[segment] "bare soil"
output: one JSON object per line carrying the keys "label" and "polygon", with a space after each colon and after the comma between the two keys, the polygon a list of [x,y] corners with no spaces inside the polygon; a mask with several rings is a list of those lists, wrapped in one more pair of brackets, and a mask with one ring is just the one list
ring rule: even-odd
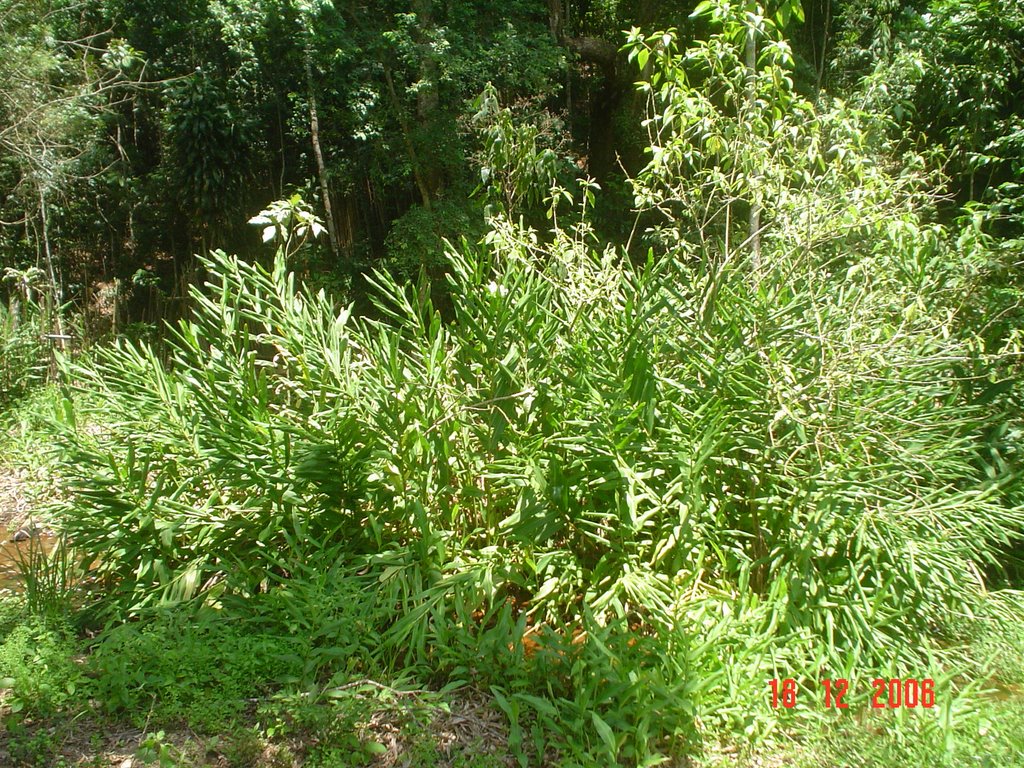
{"label": "bare soil", "polygon": [[0,463],[0,527],[11,529],[17,528],[25,521],[29,514],[31,502],[27,492],[28,482],[28,474],[27,470],[17,468],[7,463]]}
{"label": "bare soil", "polygon": [[[0,766],[39,765],[41,760],[69,768],[138,768],[147,764],[170,764],[183,768],[231,768],[242,765],[252,768],[301,768],[312,744],[304,741],[302,733],[271,741],[259,735],[259,728],[240,726],[232,733],[215,736],[197,734],[186,727],[176,730],[131,727],[86,713],[72,719],[24,721],[14,730],[0,728]],[[517,764],[507,751],[508,732],[501,716],[483,695],[465,692],[450,700],[448,711],[436,711],[429,723],[424,722],[413,740],[408,726],[395,711],[368,712],[367,720],[358,728],[363,743],[374,742],[381,748],[377,754],[363,756],[354,763],[373,768],[415,768],[420,762],[425,740],[431,749],[430,768],[446,768],[466,764],[466,758],[473,756],[473,764],[509,768]],[[0,712],[8,708],[0,703]]]}

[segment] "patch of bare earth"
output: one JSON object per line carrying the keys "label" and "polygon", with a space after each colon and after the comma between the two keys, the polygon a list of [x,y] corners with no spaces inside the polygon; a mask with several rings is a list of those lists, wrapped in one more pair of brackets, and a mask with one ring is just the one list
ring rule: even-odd
{"label": "patch of bare earth", "polygon": [[22,524],[28,518],[31,507],[31,497],[28,491],[29,483],[29,474],[27,470],[15,467],[4,463],[0,463],[0,526],[12,529]]}
{"label": "patch of bare earth", "polygon": [[[13,766],[50,764],[78,768],[137,768],[149,764],[161,765],[160,757],[181,768],[231,768],[242,765],[254,768],[302,768],[312,747],[331,745],[307,743],[299,733],[282,740],[269,741],[256,735],[258,729],[239,727],[234,733],[215,736],[200,735],[187,728],[177,730],[133,727],[98,717],[88,710],[79,715],[42,720],[26,719],[13,728],[0,728],[0,766]],[[470,690],[448,699],[449,707],[432,709],[431,717],[410,724],[409,713],[400,705],[367,712],[367,717],[357,728],[361,741],[383,746],[379,754],[359,756],[357,764],[372,768],[417,768],[425,746],[431,748],[431,768],[451,768],[473,757],[494,768],[511,768],[517,763],[508,753],[508,732],[502,717],[484,695]],[[0,716],[10,716],[9,708],[0,703]]]}
{"label": "patch of bare earth", "polygon": [[100,723],[90,718],[75,718],[63,721],[27,721],[0,731],[0,766],[41,765],[48,761],[55,765],[80,766],[92,768],[132,768],[143,764],[137,757],[138,748],[145,735],[136,728],[120,728]]}
{"label": "patch of bare earth", "polygon": [[[465,690],[456,698],[450,701],[447,710],[436,710],[425,730],[440,759],[436,764],[440,768],[451,766],[461,757],[486,755],[488,765],[513,767],[517,763],[508,752],[508,731],[504,719],[485,696],[475,691]],[[362,735],[365,740],[383,745],[386,750],[377,756],[372,764],[375,768],[401,768],[414,765],[410,761],[416,738],[409,735],[408,716],[397,709],[386,709],[374,713],[364,725]]]}

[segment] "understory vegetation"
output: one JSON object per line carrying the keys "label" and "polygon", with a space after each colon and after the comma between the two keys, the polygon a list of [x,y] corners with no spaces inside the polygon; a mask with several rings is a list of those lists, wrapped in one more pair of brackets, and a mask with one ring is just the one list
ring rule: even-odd
{"label": "understory vegetation", "polygon": [[[10,444],[0,465],[33,467],[52,539],[32,537],[14,556],[21,586],[0,602],[1,757],[17,765],[98,765],[115,752],[98,734],[128,728],[131,758],[160,765],[287,766],[1024,765],[1024,635],[1020,240],[1013,151],[989,156],[988,196],[952,208],[951,198],[978,183],[968,149],[951,153],[971,170],[941,164],[941,150],[901,124],[870,74],[858,100],[806,92],[785,29],[805,8],[792,1],[775,10],[708,1],[691,10],[705,35],[631,29],[622,52],[633,71],[646,161],[612,193],[591,177],[569,178],[540,129],[524,129],[491,85],[473,102],[480,184],[451,231],[392,233],[393,259],[367,271],[361,297],[303,279],[330,228],[297,193],[251,218],[266,245],[242,257],[214,249],[198,256],[183,318],[155,334],[124,335],[78,350],[51,331],[58,296],[19,282],[24,312],[0,314],[0,401]],[[847,710],[828,705],[822,682],[843,680]],[[620,200],[632,227],[606,225],[607,208]]]}

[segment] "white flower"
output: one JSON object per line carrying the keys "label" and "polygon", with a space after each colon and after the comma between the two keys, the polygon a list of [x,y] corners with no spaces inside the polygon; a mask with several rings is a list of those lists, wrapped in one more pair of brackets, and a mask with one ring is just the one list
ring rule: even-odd
{"label": "white flower", "polygon": [[502,296],[507,296],[508,290],[506,286],[501,285],[499,286],[495,281],[491,281],[487,287],[488,292],[492,295],[496,294],[500,294]]}

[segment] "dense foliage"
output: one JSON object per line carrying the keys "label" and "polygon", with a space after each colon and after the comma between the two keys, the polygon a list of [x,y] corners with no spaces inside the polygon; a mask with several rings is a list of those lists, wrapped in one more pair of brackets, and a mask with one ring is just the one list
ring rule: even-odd
{"label": "dense foliage", "polygon": [[[1024,540],[1018,206],[1017,6],[942,0],[903,7],[872,0],[831,4],[701,2],[681,16],[672,4],[388,4],[238,1],[86,5],[74,24],[64,6],[29,17],[0,13],[32,56],[21,74],[57,90],[11,98],[28,112],[39,97],[70,145],[43,184],[29,166],[44,141],[15,130],[19,151],[0,171],[12,178],[28,239],[8,242],[13,307],[0,317],[0,396],[13,397],[41,376],[29,363],[41,330],[65,339],[62,272],[85,250],[82,206],[97,205],[114,254],[115,330],[127,282],[150,320],[175,317],[149,341],[126,334],[79,354],[55,349],[61,384],[50,429],[59,490],[50,509],[62,538],[56,555],[22,564],[32,614],[5,645],[13,659],[38,640],[46,663],[59,670],[74,624],[97,632],[83,684],[109,713],[138,718],[148,696],[166,722],[182,717],[215,730],[246,718],[246,701],[344,702],[325,744],[373,752],[352,702],[370,690],[483,691],[505,717],[509,753],[522,765],[654,765],[700,753],[702,739],[763,739],[814,714],[766,707],[766,681],[793,677],[809,692],[824,678],[851,678],[850,704],[866,707],[873,677],[935,680],[937,709],[899,713],[954,759],[953,726],[976,715],[979,680],[1021,680],[1019,557]],[[66,709],[73,691],[38,689],[11,672],[8,687],[42,715]],[[79,46],[56,42],[51,32],[112,21],[112,29]],[[54,184],[58,170],[68,187],[103,189],[72,206]],[[980,38],[994,15],[1007,48],[995,50]],[[583,120],[570,103],[582,87],[593,111]],[[865,47],[864,34],[886,25],[885,46]],[[786,35],[806,18],[796,49]]]}
{"label": "dense foliage", "polygon": [[[499,174],[556,175],[564,186],[582,171],[607,189],[592,222],[601,235],[626,241],[627,176],[643,167],[642,101],[632,92],[635,72],[620,49],[623,29],[679,28],[685,40],[707,39],[708,18],[688,16],[697,3],[654,2],[446,3],[353,3],[240,0],[180,3],[41,0],[6,0],[0,7],[3,94],[0,98],[0,236],[4,245],[0,268],[43,268],[56,305],[69,301],[84,317],[86,335],[183,316],[188,288],[199,278],[192,256],[217,246],[252,256],[256,241],[242,223],[272,200],[302,192],[324,220],[329,235],[305,257],[304,279],[361,298],[367,287],[361,276],[382,265],[413,276],[423,265],[442,287],[439,239],[482,229],[481,207],[490,179]],[[994,203],[993,218],[1018,215],[1020,160],[1020,10],[1018,2],[786,1],[770,5],[764,18],[781,24],[796,42],[792,72],[798,92],[840,95],[896,118],[915,152],[942,150],[958,203]],[[544,167],[515,165],[494,142],[497,126],[531,134],[546,158]],[[542,222],[545,177],[535,193],[518,190],[512,199],[535,227]],[[501,121],[494,109],[474,101],[485,88],[510,110]]]}

